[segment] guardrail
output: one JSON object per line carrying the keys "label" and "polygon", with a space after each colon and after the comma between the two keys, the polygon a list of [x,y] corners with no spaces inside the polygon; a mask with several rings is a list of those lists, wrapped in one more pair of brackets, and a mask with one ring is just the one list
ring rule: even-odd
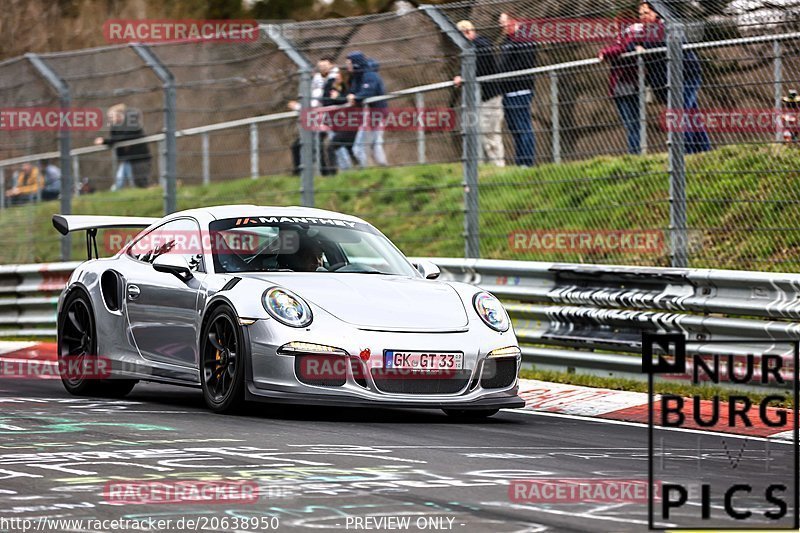
{"label": "guardrail", "polygon": [[64,263],[21,265],[0,265],[0,337],[56,337],[56,308],[58,295],[64,287],[71,273],[80,263],[79,262]]}
{"label": "guardrail", "polygon": [[768,344],[773,340],[800,340],[800,275],[704,269],[659,268],[462,259],[433,259],[443,271],[443,278],[479,285],[502,299],[513,321],[526,360],[540,367],[571,371],[623,374],[641,378],[641,332],[683,333],[687,339],[687,354],[730,354],[734,356],[769,353],[791,358],[786,344]]}
{"label": "guardrail", "polygon": [[[688,354],[723,354],[772,353],[790,357],[785,345],[763,346],[771,340],[800,340],[800,274],[768,273],[720,270],[617,266],[465,259],[433,258],[442,271],[442,279],[465,282],[480,286],[501,298],[514,322],[525,360],[539,367],[587,373],[609,373],[641,378],[641,332],[679,332],[686,334]],[[53,337],[55,333],[57,296],[77,263],[56,263],[40,265],[0,266],[0,337],[23,336]]]}

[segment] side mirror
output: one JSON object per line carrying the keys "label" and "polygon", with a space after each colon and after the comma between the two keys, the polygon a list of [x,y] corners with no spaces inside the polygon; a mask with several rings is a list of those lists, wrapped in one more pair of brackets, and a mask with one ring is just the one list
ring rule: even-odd
{"label": "side mirror", "polygon": [[424,278],[429,279],[436,279],[440,276],[441,272],[438,266],[433,263],[429,261],[421,261],[415,265],[418,271],[422,274]]}
{"label": "side mirror", "polygon": [[184,256],[180,254],[173,254],[168,253],[157,256],[152,264],[154,269],[158,272],[167,273],[174,275],[184,282],[187,282],[193,278],[193,276],[188,262]]}

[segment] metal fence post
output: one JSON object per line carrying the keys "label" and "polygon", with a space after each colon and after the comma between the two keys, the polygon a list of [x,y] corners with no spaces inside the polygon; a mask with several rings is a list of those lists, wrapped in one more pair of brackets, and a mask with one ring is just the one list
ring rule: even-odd
{"label": "metal fence post", "polygon": [[642,155],[646,154],[648,150],[647,131],[647,124],[646,79],[644,57],[642,54],[637,54],[638,81],[638,99],[639,117],[640,149],[639,153]]}
{"label": "metal fence post", "polygon": [[156,75],[163,84],[164,96],[164,122],[165,144],[165,172],[164,213],[168,214],[177,211],[177,177],[176,158],[177,154],[176,137],[176,92],[174,76],[163,64],[150,48],[141,44],[132,44],[131,47],[134,51]]}
{"label": "metal fence post", "polygon": [[5,192],[6,188],[5,177],[5,167],[0,166],[0,211],[3,211],[5,208]]}
{"label": "metal fence post", "polygon": [[480,258],[479,197],[478,181],[480,153],[480,127],[478,119],[478,108],[481,101],[480,86],[477,80],[477,64],[475,50],[470,41],[465,38],[449,18],[432,5],[425,5],[420,7],[433,21],[460,49],[462,88],[463,169],[464,204],[465,212],[464,222],[465,258]]}
{"label": "metal fence post", "polygon": [[[164,178],[163,153],[163,142],[159,142],[157,145],[157,157],[159,173],[159,183],[163,188],[164,182]],[[115,172],[117,171],[117,167],[119,163],[117,159],[116,153],[116,149],[112,147],[109,151],[109,156],[111,168],[112,176],[115,176]]]}
{"label": "metal fence post", "polygon": [[166,189],[166,156],[167,158],[166,149],[166,143],[162,140],[157,143],[158,162],[159,176],[159,183],[162,188]]}
{"label": "metal fence post", "polygon": [[250,145],[250,167],[251,179],[257,179],[259,176],[259,150],[258,127],[257,123],[251,123],[249,127]]}
{"label": "metal fence post", "polygon": [[[776,119],[781,116],[782,108],[782,85],[783,81],[782,68],[782,51],[781,42],[777,39],[773,41],[774,63],[773,67],[774,71],[774,106],[776,115]],[[783,133],[781,127],[776,127],[775,141],[779,143],[783,141]],[[776,120],[775,123],[777,124],[780,122]]]}
{"label": "metal fence post", "polygon": [[[685,157],[685,149],[683,132],[672,130],[668,132],[670,192],[671,265],[675,267],[684,268],[688,267],[687,234],[687,207]],[[679,23],[674,22],[668,25],[667,46],[668,72],[668,109],[684,111],[683,48],[683,29]]]}
{"label": "metal fence post", "polygon": [[[265,25],[266,31],[269,37],[289,58],[298,67],[299,77],[299,101],[302,109],[309,109],[311,103],[312,65],[308,59],[301,53],[295,47],[286,36],[283,29],[289,25]],[[299,121],[301,149],[300,148],[301,200],[302,206],[314,207],[314,132],[302,125],[302,115]]]}
{"label": "metal fence post", "polygon": [[209,155],[210,141],[208,132],[201,133],[201,146],[202,168],[202,181],[203,185],[210,185],[210,162]]}
{"label": "metal fence post", "polygon": [[[72,214],[73,179],[71,155],[71,132],[66,128],[61,128],[59,132],[59,144],[61,177],[60,208],[61,214]],[[71,96],[68,84],[59,76],[36,54],[30,53],[25,56],[41,76],[58,92],[61,109],[68,110],[71,106]],[[63,261],[69,261],[71,257],[71,237],[67,235],[61,238],[60,256]]]}
{"label": "metal fence post", "polygon": [[[303,126],[301,117],[300,124],[300,140],[301,144],[300,157],[301,191],[301,202],[303,206],[310,207],[314,207],[314,141],[315,133],[310,129]],[[306,69],[304,67],[301,71],[300,82],[300,103],[302,109],[308,109],[311,103],[312,83],[312,76],[310,68]]]}
{"label": "metal fence post", "polygon": [[[426,164],[426,135],[424,127],[419,127],[417,131],[417,154],[418,164]],[[421,114],[424,112],[425,102],[425,97],[424,93],[419,92],[414,95],[417,113]]]}
{"label": "metal fence post", "polygon": [[552,150],[553,160],[556,164],[561,162],[561,138],[560,125],[558,75],[555,71],[549,71],[550,87],[550,95],[552,131]]}
{"label": "metal fence post", "polygon": [[80,195],[80,184],[82,184],[82,180],[80,170],[80,163],[79,156],[73,154],[72,159],[72,167],[73,185],[72,189],[75,195]]}

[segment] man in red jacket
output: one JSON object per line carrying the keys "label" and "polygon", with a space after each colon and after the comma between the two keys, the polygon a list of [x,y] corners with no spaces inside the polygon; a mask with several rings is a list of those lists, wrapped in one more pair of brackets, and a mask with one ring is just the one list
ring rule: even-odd
{"label": "man in red jacket", "polygon": [[621,120],[626,130],[628,151],[631,154],[640,154],[640,120],[637,61],[635,57],[620,57],[627,51],[634,33],[642,30],[634,24],[625,29],[618,37],[614,43],[602,49],[598,54],[599,60],[608,62],[610,66],[609,79],[609,94],[614,100]]}

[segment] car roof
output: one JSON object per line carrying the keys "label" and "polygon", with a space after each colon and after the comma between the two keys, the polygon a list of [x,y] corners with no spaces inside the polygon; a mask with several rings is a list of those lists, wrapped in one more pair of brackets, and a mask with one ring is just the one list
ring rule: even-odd
{"label": "car roof", "polygon": [[174,213],[168,218],[177,218],[181,216],[196,216],[201,213],[219,220],[248,217],[252,218],[261,217],[273,217],[277,216],[284,217],[327,218],[356,222],[367,223],[363,220],[354,216],[327,210],[296,206],[281,207],[273,206],[262,206],[242,204],[243,205],[223,205],[192,209]]}

